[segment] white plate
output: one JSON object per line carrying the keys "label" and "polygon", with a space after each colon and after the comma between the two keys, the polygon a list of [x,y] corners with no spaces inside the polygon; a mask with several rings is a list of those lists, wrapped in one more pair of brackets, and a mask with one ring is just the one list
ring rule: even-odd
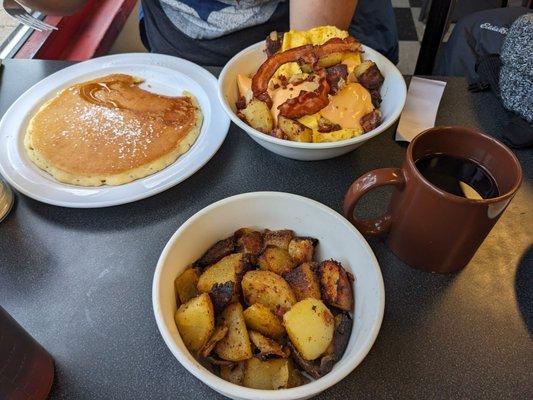
{"label": "white plate", "polygon": [[[0,172],[13,187],[28,196],[46,203],[60,206],[78,208],[93,208],[110,206],[127,203],[151,196],[167,189],[185,180],[208,162],[220,147],[226,136],[230,121],[217,98],[217,80],[212,74],[197,65],[182,59],[165,55],[141,53],[113,55],[94,59],[68,67],[47,77],[26,91],[8,110],[0,122]],[[66,86],[113,73],[125,73],[140,77],[146,81],[140,86],[154,92],[167,95],[181,95],[184,90],[191,92],[197,99],[200,105],[204,120],[199,137],[189,151],[168,167],[159,172],[144,178],[120,186],[80,187],[59,182],[33,164],[27,155],[23,144],[23,140],[27,125],[31,117],[41,105]]]}

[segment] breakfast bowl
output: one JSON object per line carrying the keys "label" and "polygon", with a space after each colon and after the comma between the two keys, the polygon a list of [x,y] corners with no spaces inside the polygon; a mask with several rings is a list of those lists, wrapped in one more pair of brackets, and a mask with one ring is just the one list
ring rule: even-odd
{"label": "breakfast bowl", "polygon": [[[371,249],[361,234],[341,215],[316,201],[292,194],[273,192],[253,192],[230,197],[217,202],[201,210],[184,223],[169,240],[160,257],[155,272],[152,290],[153,309],[159,330],[167,346],[183,367],[212,389],[232,399],[247,400],[263,399],[267,400],[306,399],[318,394],[340,381],[353,371],[368,353],[378,334],[384,313],[384,286],[379,266]],[[353,325],[347,346],[342,357],[333,367],[331,371],[318,379],[293,388],[273,390],[252,389],[228,382],[210,371],[188,351],[173,319],[177,309],[174,281],[193,261],[198,259],[212,244],[231,235],[242,226],[258,229],[291,229],[298,235],[311,235],[319,241],[316,251],[316,259],[336,258],[356,279],[352,282],[355,304],[352,315]]]}
{"label": "breakfast bowl", "polygon": [[382,102],[380,108],[382,115],[382,123],[370,131],[353,138],[334,142],[308,143],[286,140],[271,136],[253,128],[240,118],[237,114],[236,103],[239,97],[237,82],[237,75],[252,76],[266,59],[265,48],[265,42],[260,42],[241,51],[230,60],[223,69],[218,79],[218,96],[224,109],[234,123],[242,129],[256,142],[263,147],[277,154],[288,158],[307,161],[321,160],[336,157],[354,150],[370,139],[385,131],[393,125],[400,116],[406,100],[406,85],[403,77],[395,65],[378,52],[362,44],[364,59],[374,61],[384,78],[381,90]]}

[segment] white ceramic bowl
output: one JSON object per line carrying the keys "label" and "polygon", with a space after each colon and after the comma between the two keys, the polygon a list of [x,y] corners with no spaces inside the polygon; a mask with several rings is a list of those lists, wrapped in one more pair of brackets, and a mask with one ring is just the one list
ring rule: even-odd
{"label": "white ceramic bowl", "polygon": [[381,133],[391,126],[399,117],[406,101],[406,85],[403,77],[397,68],[385,57],[375,50],[363,45],[365,59],[369,59],[375,62],[385,78],[381,91],[383,100],[380,107],[383,117],[383,123],[373,130],[358,137],[343,141],[326,143],[301,143],[275,138],[254,129],[237,117],[235,103],[239,96],[236,81],[237,74],[253,75],[266,58],[264,51],[264,42],[260,42],[245,49],[233,57],[226,65],[219,76],[218,85],[218,94],[223,107],[233,122],[245,131],[252,139],[265,148],[275,153],[288,158],[307,161],[329,159],[349,152],[360,146],[365,142]]}
{"label": "white ceramic bowl", "polygon": [[[315,201],[291,194],[274,192],[255,192],[235,196],[219,201],[201,210],[184,223],[171,238],[165,247],[158,262],[153,281],[153,306],[157,325],[168,347],[181,364],[197,378],[221,394],[234,399],[245,400],[272,400],[305,399],[318,394],[347,376],[364,358],[374,343],[381,325],[384,309],[384,286],[379,266],[371,249],[361,234],[343,217],[329,208]],[[192,262],[198,258],[215,242],[230,235],[239,228],[245,226],[261,229],[293,229],[297,234],[316,237],[320,241],[317,250],[317,260],[334,258],[342,263],[344,267],[352,272],[356,279],[354,286],[355,300],[354,325],[348,346],[342,359],[336,364],[331,372],[320,379],[296,388],[277,390],[264,390],[250,389],[227,382],[208,371],[191,355],[184,345],[174,321],[174,314],[176,310],[174,279]]]}

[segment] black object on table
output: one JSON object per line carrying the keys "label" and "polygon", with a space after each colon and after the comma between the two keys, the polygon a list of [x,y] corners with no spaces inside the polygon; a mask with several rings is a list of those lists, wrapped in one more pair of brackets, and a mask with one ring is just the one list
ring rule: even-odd
{"label": "black object on table", "polygon": [[[0,225],[0,304],[55,357],[56,375],[50,399],[206,399],[223,398],[184,370],[162,341],[153,316],[151,293],[154,268],[164,245],[177,228],[198,210],[222,198],[245,192],[265,190],[286,191],[315,199],[340,212],[344,192],[356,177],[372,169],[399,165],[406,150],[394,142],[391,130],[380,135],[352,153],[335,159],[309,163],[281,158],[257,145],[241,130],[232,124],[224,145],[206,166],[182,183],[158,195],[131,204],[101,209],[69,209],[42,204],[18,193],[16,208]],[[320,395],[319,399],[380,399],[391,398],[458,399],[525,399],[531,394],[533,313],[532,286],[533,250],[528,248],[531,242],[533,151],[516,151],[525,173],[524,185],[469,265],[457,275],[434,275],[412,269],[393,256],[381,239],[368,239],[382,269],[386,294],[385,315],[380,333],[369,355],[346,379]],[[444,78],[448,83],[438,113],[437,124],[458,124],[477,128],[495,136],[501,128],[499,118],[502,112],[497,100],[488,93],[474,94],[466,92],[466,82],[460,78]],[[31,85],[69,63],[15,60],[6,62],[0,78],[0,112],[3,116],[8,106]],[[382,211],[389,200],[387,191],[378,191],[364,199],[359,211],[367,215]]]}

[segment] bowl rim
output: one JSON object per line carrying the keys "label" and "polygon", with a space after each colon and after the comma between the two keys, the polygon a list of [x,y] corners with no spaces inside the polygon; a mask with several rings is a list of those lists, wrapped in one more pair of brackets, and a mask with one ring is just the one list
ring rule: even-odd
{"label": "bowl rim", "polygon": [[[283,192],[263,191],[240,194],[225,198],[211,204],[197,212],[181,225],[171,237],[165,246],[158,260],[154,275],[152,286],[152,302],[154,314],[158,328],[167,346],[184,368],[198,379],[213,389],[227,396],[236,396],[243,399],[284,400],[296,400],[317,394],[338,383],[354,370],[364,359],[374,344],[380,329],[384,315],[385,299],[384,285],[380,267],[372,250],[360,232],[347,220],[341,215],[329,207],[317,201],[301,196]],[[329,214],[351,230],[366,251],[374,267],[378,288],[378,314],[371,327],[367,341],[362,347],[358,349],[353,358],[347,360],[335,370],[321,378],[295,388],[274,390],[253,389],[231,383],[210,372],[199,364],[195,364],[186,357],[183,351],[179,349],[165,324],[163,314],[158,300],[159,296],[163,266],[170,251],[184,230],[193,224],[200,218],[214,209],[235,201],[265,197],[269,198],[283,198],[294,201],[303,202],[321,209]]]}
{"label": "bowl rim", "polygon": [[287,147],[303,149],[326,149],[344,147],[363,142],[378,135],[386,130],[396,122],[404,108],[407,94],[407,87],[402,74],[394,64],[379,52],[365,45],[362,45],[363,51],[371,50],[382,63],[387,64],[390,68],[392,75],[399,79],[402,89],[400,95],[400,102],[402,106],[397,108],[387,120],[374,129],[368,132],[354,138],[334,142],[312,143],[298,142],[276,138],[261,132],[253,128],[240,119],[231,108],[227,102],[224,94],[222,90],[222,83],[237,60],[248,53],[256,52],[258,48],[264,46],[264,40],[246,48],[238,53],[228,61],[222,70],[218,78],[218,98],[224,109],[232,121],[234,123],[253,137],[260,140]]}

